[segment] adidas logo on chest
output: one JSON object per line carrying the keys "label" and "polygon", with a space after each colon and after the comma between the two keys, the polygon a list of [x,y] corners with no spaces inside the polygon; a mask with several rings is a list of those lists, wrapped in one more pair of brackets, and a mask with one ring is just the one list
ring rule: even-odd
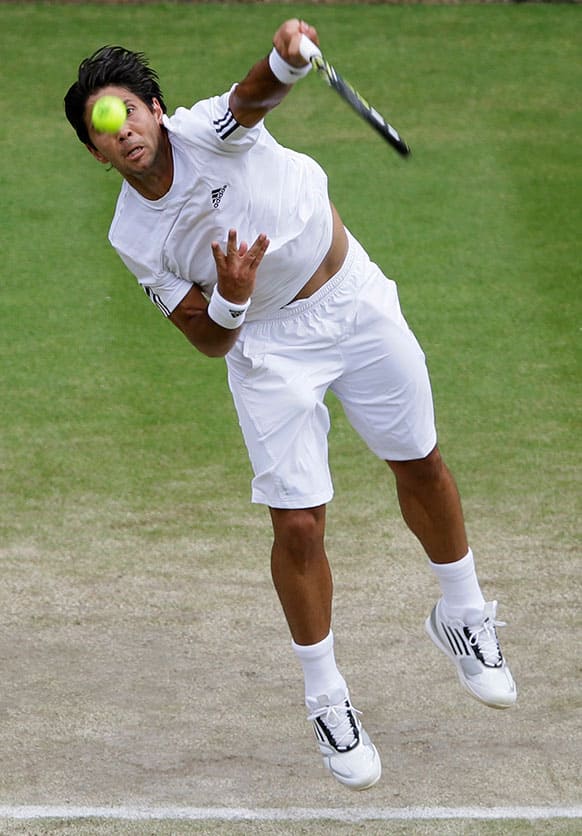
{"label": "adidas logo on chest", "polygon": [[214,209],[220,208],[219,207],[222,199],[229,184],[225,184],[225,185],[211,190],[211,201]]}

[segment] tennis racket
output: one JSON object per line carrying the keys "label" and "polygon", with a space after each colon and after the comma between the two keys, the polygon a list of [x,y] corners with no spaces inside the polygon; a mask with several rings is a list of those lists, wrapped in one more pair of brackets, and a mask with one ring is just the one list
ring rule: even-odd
{"label": "tennis racket", "polygon": [[299,49],[303,58],[310,63],[322,78],[365,120],[402,156],[410,155],[410,148],[400,136],[396,129],[390,125],[378,111],[370,105],[358,91],[339,74],[336,70],[323,56],[318,46],[302,34]]}

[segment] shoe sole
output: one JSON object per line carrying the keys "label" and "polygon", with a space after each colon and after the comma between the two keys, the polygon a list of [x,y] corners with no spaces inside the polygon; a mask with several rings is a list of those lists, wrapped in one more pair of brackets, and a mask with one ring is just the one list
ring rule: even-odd
{"label": "shoe sole", "polygon": [[454,663],[456,672],[460,683],[467,693],[476,700],[483,704],[495,709],[502,710],[510,708],[514,705],[515,701],[509,704],[501,704],[489,701],[485,699],[472,690],[468,684],[463,674],[459,663],[455,656],[451,654],[449,650],[442,642],[434,630],[431,623],[431,615],[425,620],[425,631],[438,649],[440,650]]}

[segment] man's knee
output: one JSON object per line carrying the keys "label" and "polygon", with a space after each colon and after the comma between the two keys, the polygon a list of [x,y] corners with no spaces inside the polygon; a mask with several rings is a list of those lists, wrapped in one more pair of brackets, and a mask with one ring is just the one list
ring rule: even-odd
{"label": "man's knee", "polygon": [[274,532],[275,546],[282,548],[291,553],[309,553],[323,546],[325,523],[325,506],[319,506],[314,508],[300,509],[270,509]]}
{"label": "man's knee", "polygon": [[416,483],[420,483],[425,485],[432,484],[438,484],[441,480],[450,478],[450,474],[439,451],[437,446],[425,458],[421,459],[400,462],[392,461],[387,462],[394,474],[398,483],[405,485],[412,485]]}

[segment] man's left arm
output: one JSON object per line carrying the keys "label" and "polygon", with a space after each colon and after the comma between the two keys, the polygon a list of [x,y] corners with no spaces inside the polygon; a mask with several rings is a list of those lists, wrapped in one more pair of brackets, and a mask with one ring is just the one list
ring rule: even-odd
{"label": "man's left arm", "polygon": [[[263,59],[253,66],[245,78],[236,86],[231,94],[229,104],[232,113],[237,122],[246,127],[253,127],[271,110],[278,105],[291,89],[292,83],[303,75],[309,67],[300,53],[299,46],[302,34],[318,44],[318,37],[316,29],[303,21],[292,19],[282,24],[274,35],[273,42],[277,55]],[[283,76],[289,83],[280,80]],[[295,77],[293,70],[299,71]]]}

